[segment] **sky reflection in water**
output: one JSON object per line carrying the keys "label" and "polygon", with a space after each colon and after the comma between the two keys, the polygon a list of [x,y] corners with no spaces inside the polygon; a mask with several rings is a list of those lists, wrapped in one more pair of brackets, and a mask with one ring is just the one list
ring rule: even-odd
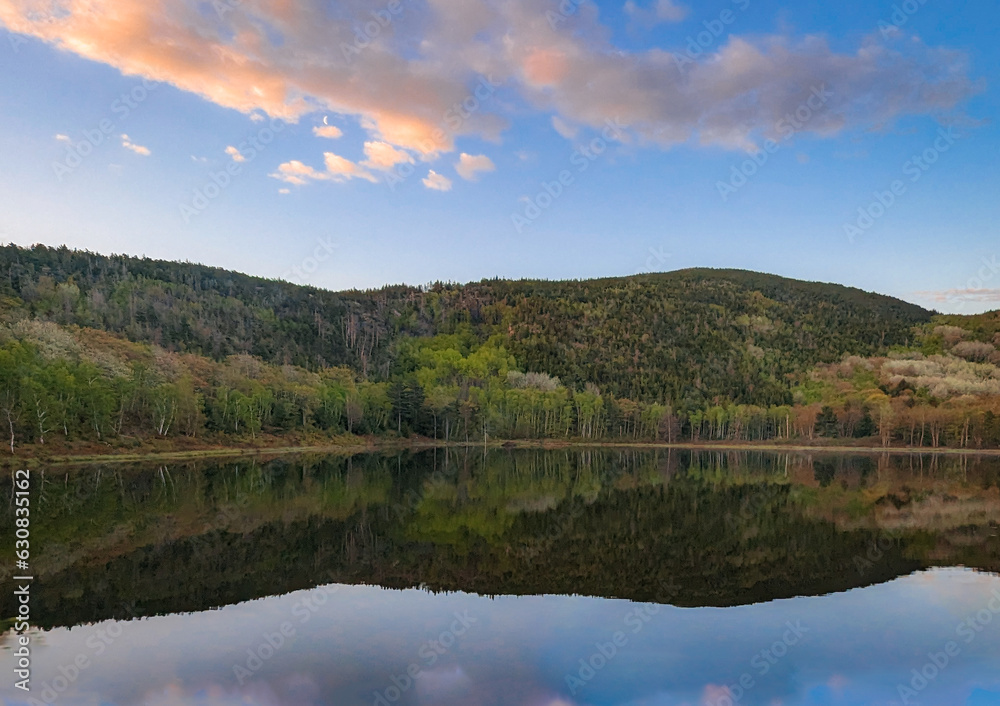
{"label": "sky reflection in water", "polygon": [[[947,665],[912,694],[909,703],[1000,705],[1000,577],[963,570],[921,572],[886,584],[820,597],[804,597],[740,607],[687,609],[584,597],[485,597],[338,585],[254,601],[207,612],[53,630],[36,637],[32,696],[46,703],[60,686],[56,703],[166,706],[177,704],[413,704],[443,706],[567,706],[575,704],[725,706],[730,703],[835,706],[904,703],[898,685],[913,687],[914,674],[955,642]],[[88,663],[70,683],[59,680],[59,665],[70,666],[82,654]],[[10,690],[3,695],[5,704],[28,703]],[[6,673],[12,658],[7,641],[0,660]]]}

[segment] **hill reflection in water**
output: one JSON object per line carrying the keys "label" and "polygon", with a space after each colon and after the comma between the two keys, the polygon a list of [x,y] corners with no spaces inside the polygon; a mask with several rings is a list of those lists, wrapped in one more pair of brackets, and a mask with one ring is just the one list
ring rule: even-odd
{"label": "hill reflection in water", "polygon": [[[36,473],[41,518],[33,537],[39,549],[33,601],[43,626],[74,625],[93,621],[196,611],[333,583],[507,595],[574,594],[685,606],[733,606],[804,595],[820,595],[883,582],[929,567],[961,565],[989,571],[1000,569],[1000,459],[994,457],[788,454],[617,450],[491,451],[461,449],[397,455],[285,458],[277,461],[178,465],[147,468],[97,467]],[[10,595],[3,595],[3,615],[11,615]]]}

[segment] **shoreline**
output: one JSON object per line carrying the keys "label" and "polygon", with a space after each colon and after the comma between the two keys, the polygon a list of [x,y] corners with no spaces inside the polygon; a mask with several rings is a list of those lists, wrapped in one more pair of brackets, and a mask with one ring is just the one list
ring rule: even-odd
{"label": "shoreline", "polygon": [[308,444],[230,446],[165,450],[156,449],[112,451],[97,453],[56,453],[39,457],[37,446],[23,453],[0,457],[0,467],[56,466],[167,461],[195,461],[205,459],[266,458],[305,454],[350,455],[396,451],[421,451],[437,449],[468,449],[511,450],[630,449],[646,451],[661,450],[718,451],[728,452],[813,453],[875,455],[927,455],[1000,456],[1000,449],[937,448],[898,446],[861,446],[760,442],[641,442],[566,440],[499,440],[484,442],[447,442],[424,438],[382,440],[358,438],[357,442],[339,444],[335,442]]}

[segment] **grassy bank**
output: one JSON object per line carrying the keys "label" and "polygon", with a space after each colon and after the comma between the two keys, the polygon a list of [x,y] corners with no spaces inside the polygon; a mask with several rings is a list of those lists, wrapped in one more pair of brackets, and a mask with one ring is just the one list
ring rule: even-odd
{"label": "grassy bank", "polygon": [[999,449],[968,449],[891,446],[873,446],[860,439],[858,444],[832,443],[828,440],[814,443],[738,442],[657,443],[580,440],[492,440],[485,442],[447,442],[422,437],[392,438],[344,436],[324,439],[289,439],[281,437],[261,437],[236,445],[188,440],[181,444],[161,441],[115,447],[97,444],[26,446],[16,449],[15,454],[0,458],[0,467],[19,467],[198,460],[202,459],[267,458],[298,454],[328,454],[351,455],[361,453],[426,450],[436,448],[541,449],[604,448],[646,450],[763,451],[802,453],[978,455],[1000,455]]}

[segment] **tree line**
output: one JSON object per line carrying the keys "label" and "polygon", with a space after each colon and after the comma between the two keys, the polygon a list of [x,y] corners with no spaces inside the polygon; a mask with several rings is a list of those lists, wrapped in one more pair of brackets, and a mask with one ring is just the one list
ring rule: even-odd
{"label": "tree line", "polygon": [[0,330],[0,419],[12,453],[19,444],[84,441],[128,444],[147,438],[254,439],[264,434],[423,436],[454,443],[501,439],[543,439],[678,442],[795,440],[826,438],[871,438],[883,445],[977,448],[1000,446],[1000,398],[988,396],[940,400],[902,384],[878,387],[878,379],[853,373],[857,384],[847,391],[819,380],[796,388],[797,403],[762,406],[722,400],[708,405],[634,399],[605,392],[592,382],[576,388],[546,373],[525,372],[500,335],[481,343],[473,329],[467,326],[452,334],[408,340],[398,351],[398,363],[388,381],[372,381],[345,367],[328,367],[315,371],[292,365],[276,365],[246,354],[234,354],[220,361],[125,341],[91,329],[76,329],[38,321],[23,321]]}

